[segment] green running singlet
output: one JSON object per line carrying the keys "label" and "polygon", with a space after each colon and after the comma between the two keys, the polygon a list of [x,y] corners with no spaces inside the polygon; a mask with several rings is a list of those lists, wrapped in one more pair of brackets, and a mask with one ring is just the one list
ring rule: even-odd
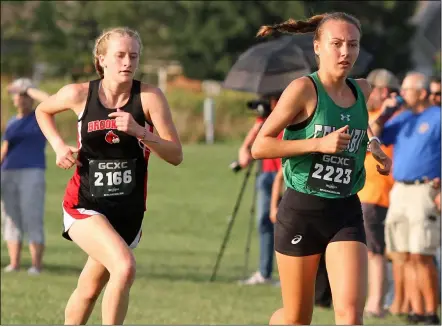
{"label": "green running singlet", "polygon": [[327,93],[319,79],[317,71],[309,75],[314,82],[317,92],[317,105],[312,117],[308,118],[308,124],[300,128],[298,124],[289,126],[284,130],[283,140],[298,140],[322,137],[346,125],[350,126],[348,132],[351,136],[350,143],[344,151],[334,154],[313,153],[292,157],[282,158],[284,179],[286,186],[300,192],[327,198],[341,198],[351,196],[361,190],[365,182],[365,171],[364,164],[368,141],[367,131],[368,125],[368,113],[365,101],[365,97],[357,82],[352,79],[347,79],[347,84],[357,93],[357,100],[351,107],[343,108],[335,104]]}

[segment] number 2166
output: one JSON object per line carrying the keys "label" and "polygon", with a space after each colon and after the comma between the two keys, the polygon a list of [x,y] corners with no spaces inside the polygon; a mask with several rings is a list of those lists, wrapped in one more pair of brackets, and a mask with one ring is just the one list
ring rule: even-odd
{"label": "number 2166", "polygon": [[[106,173],[107,181],[107,185],[110,186],[115,185],[119,185],[122,183],[128,184],[131,183],[132,179],[131,170],[126,170],[122,173],[121,171],[112,172],[108,172]],[[99,172],[95,172],[94,176],[95,180],[94,185],[97,186],[103,186],[103,173]]]}

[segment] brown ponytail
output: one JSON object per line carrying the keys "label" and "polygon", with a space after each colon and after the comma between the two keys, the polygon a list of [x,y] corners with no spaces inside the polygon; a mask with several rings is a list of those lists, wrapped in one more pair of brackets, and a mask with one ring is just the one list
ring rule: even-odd
{"label": "brown ponytail", "polygon": [[270,36],[273,32],[277,31],[283,33],[307,33],[316,31],[319,24],[325,16],[324,14],[320,15],[316,15],[312,17],[305,21],[299,20],[297,21],[290,18],[290,19],[282,23],[273,25],[271,26],[267,25],[265,26],[261,26],[260,30],[258,31],[257,36],[261,37]]}
{"label": "brown ponytail", "polygon": [[314,40],[318,40],[321,34],[321,28],[324,23],[329,20],[339,20],[347,22],[356,26],[361,34],[361,26],[359,20],[353,16],[346,13],[340,12],[335,12],[331,13],[327,13],[313,16],[308,19],[304,21],[300,20],[297,21],[290,18],[290,19],[282,23],[273,25],[265,25],[260,28],[257,34],[258,37],[264,37],[270,35],[276,31],[282,33],[304,33],[315,32]]}

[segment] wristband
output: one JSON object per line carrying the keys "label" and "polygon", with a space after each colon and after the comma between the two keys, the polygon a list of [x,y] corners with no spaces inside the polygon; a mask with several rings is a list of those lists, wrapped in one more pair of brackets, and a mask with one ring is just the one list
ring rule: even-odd
{"label": "wristband", "polygon": [[147,129],[145,126],[143,129],[143,135],[141,137],[137,137],[138,141],[142,141],[146,139],[147,133]]}
{"label": "wristband", "polygon": [[145,145],[142,141],[146,139],[147,135],[147,129],[145,126],[143,130],[143,135],[141,137],[137,137],[138,141],[138,144],[140,148],[144,150],[145,149]]}
{"label": "wristband", "polygon": [[368,145],[370,145],[373,141],[377,141],[381,146],[382,143],[378,137],[374,136],[373,136],[369,138]]}

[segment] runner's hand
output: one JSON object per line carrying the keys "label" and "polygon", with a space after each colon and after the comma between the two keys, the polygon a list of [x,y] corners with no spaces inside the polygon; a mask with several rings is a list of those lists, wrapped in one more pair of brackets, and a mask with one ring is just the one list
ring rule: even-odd
{"label": "runner's hand", "polygon": [[74,156],[75,153],[78,153],[79,149],[65,144],[62,144],[55,149],[56,157],[56,165],[61,168],[65,169],[69,169],[70,168],[74,165],[76,164],[81,167],[81,163]]}
{"label": "runner's hand", "polygon": [[344,151],[347,147],[350,141],[351,136],[347,133],[349,126],[347,125],[335,131],[320,139],[319,148],[319,152],[324,153],[332,154],[337,153]]}
{"label": "runner's hand", "polygon": [[244,168],[248,166],[253,160],[253,158],[251,154],[249,149],[245,148],[241,148],[239,152],[238,161],[241,167]]}
{"label": "runner's hand", "polygon": [[278,206],[271,206],[270,211],[270,216],[269,214],[270,221],[274,224],[276,223],[277,219]]}
{"label": "runner's hand", "polygon": [[369,147],[371,152],[376,161],[382,165],[384,166],[382,167],[376,164],[377,170],[381,175],[385,175],[388,176],[391,170],[392,162],[390,158],[384,153],[380,146],[379,142],[375,141],[371,141]]}
{"label": "runner's hand", "polygon": [[117,111],[112,113],[108,115],[110,118],[115,118],[116,125],[118,130],[126,133],[132,136],[138,137],[142,136],[144,132],[144,128],[142,127],[138,124],[130,113],[122,111],[121,109],[117,109]]}

